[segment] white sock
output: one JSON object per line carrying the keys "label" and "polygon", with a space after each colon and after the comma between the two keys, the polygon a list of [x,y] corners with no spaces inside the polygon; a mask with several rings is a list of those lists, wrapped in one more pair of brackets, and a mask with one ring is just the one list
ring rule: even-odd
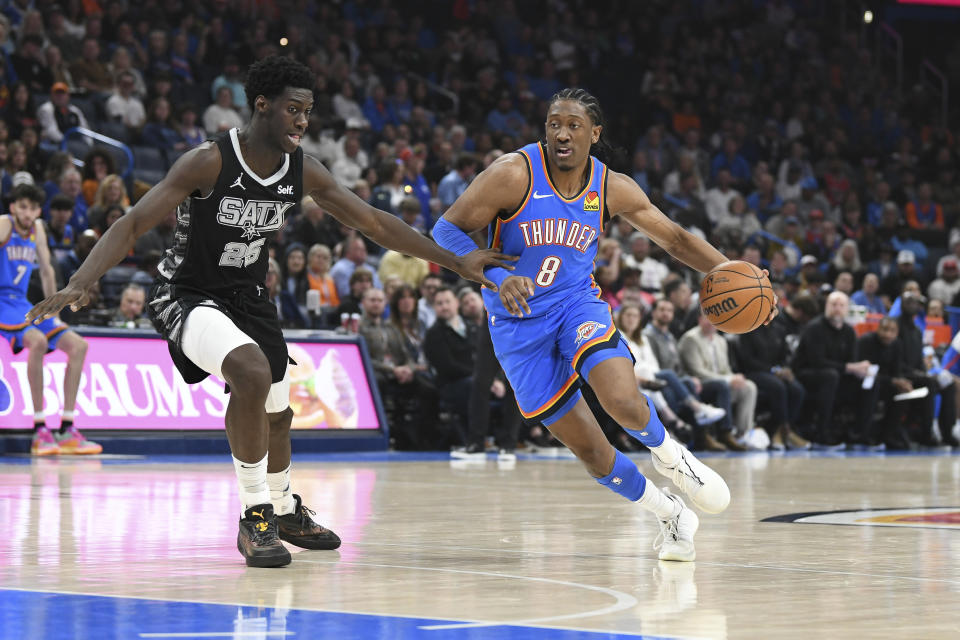
{"label": "white sock", "polygon": [[266,474],[266,480],[269,487],[271,501],[276,515],[283,515],[292,513],[295,507],[295,503],[290,486],[290,473],[291,467],[289,464],[286,469],[280,472]]}
{"label": "white sock", "polygon": [[267,454],[259,462],[251,463],[242,462],[235,457],[233,459],[239,486],[239,492],[243,511],[253,506],[271,502],[270,493],[267,483]]}
{"label": "white sock", "polygon": [[62,419],[65,420],[70,420],[70,421],[74,420],[75,415],[75,411],[63,411],[62,414]]}
{"label": "white sock", "polygon": [[637,502],[645,509],[655,514],[659,520],[666,520],[671,518],[678,514],[680,510],[680,506],[678,502],[672,500],[657,487],[648,481],[645,487],[644,492]]}
{"label": "white sock", "polygon": [[650,448],[651,452],[662,462],[669,467],[680,460],[681,452],[680,448],[667,432],[663,442],[660,446]]}

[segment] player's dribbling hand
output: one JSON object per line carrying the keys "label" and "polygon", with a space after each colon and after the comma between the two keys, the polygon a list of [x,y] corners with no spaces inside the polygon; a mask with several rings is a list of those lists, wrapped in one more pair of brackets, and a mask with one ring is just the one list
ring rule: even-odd
{"label": "player's dribbling hand", "polygon": [[513,315],[519,317],[523,317],[524,310],[528,316],[532,313],[526,301],[526,298],[534,295],[535,289],[533,281],[529,278],[524,276],[509,276],[503,282],[499,291],[501,301],[508,311]]}
{"label": "player's dribbling hand", "polygon": [[86,289],[69,285],[34,306],[26,315],[26,320],[30,323],[37,323],[47,318],[55,316],[65,307],[70,306],[72,311],[76,311],[90,303],[90,296]]}
{"label": "player's dribbling hand", "polygon": [[503,261],[516,261],[518,257],[504,254],[494,249],[479,249],[462,256],[458,260],[459,264],[456,270],[458,274],[467,279],[478,282],[495,292],[499,291],[497,285],[488,279],[483,272],[484,268],[489,266],[500,267],[511,271],[515,267]]}
{"label": "player's dribbling hand", "polygon": [[[769,325],[779,313],[779,309],[778,305],[779,301],[778,297],[774,292],[774,301],[773,306],[770,313],[766,319],[763,323],[765,325]],[[762,272],[765,276],[769,277],[769,272],[765,268]]]}

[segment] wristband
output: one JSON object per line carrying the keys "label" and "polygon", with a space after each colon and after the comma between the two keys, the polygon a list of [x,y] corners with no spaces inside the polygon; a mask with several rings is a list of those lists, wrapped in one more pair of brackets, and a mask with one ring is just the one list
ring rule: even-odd
{"label": "wristband", "polygon": [[484,268],[484,274],[488,279],[496,284],[498,288],[502,285],[503,281],[511,274],[505,269],[501,267],[494,266]]}

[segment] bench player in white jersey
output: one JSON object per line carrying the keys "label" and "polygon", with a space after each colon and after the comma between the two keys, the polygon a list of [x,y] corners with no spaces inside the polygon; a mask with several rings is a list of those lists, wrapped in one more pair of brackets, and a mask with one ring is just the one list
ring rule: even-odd
{"label": "bench player in white jersey", "polygon": [[288,354],[276,313],[264,287],[268,257],[266,243],[283,224],[286,211],[303,195],[309,195],[335,217],[385,247],[422,258],[458,272],[461,276],[495,286],[483,276],[483,266],[504,264],[500,252],[485,250],[459,257],[443,249],[389,213],[375,209],[336,182],[319,161],[302,153],[300,146],[313,105],[314,76],[307,67],[287,57],[270,56],[249,67],[245,89],[253,116],[246,128],[232,130],[188,152],[173,165],[165,178],[109,229],[64,289],[33,308],[28,318],[42,318],[68,305],[79,307],[88,302],[87,291],[97,278],[126,255],[138,237],[160,222],[171,210],[179,208],[174,244],[163,259],[149,305],[151,318],[168,342],[173,360],[188,382],[197,382],[210,373],[220,376],[229,384],[231,395],[224,420],[238,478],[243,513],[238,531],[238,548],[249,566],[272,567],[287,565],[292,558],[280,540],[309,549],[334,549],[341,543],[336,534],[313,521],[310,511],[290,489],[290,427],[293,413],[289,406]]}
{"label": "bench player in white jersey", "polygon": [[[54,316],[32,327],[23,317],[31,306],[27,298],[28,286],[33,269],[38,267],[44,294],[49,295],[55,291],[55,278],[44,225],[39,219],[45,195],[41,189],[31,184],[22,184],[12,190],[10,215],[0,216],[0,338],[8,341],[14,354],[26,348],[29,354],[27,371],[34,412],[34,432],[30,452],[37,456],[64,454],[99,454],[102,450],[101,445],[87,440],[73,424],[75,404],[88,343]],[[63,384],[63,408],[60,430],[54,434],[47,428],[43,403],[43,357],[52,349],[61,349],[68,357]]]}
{"label": "bench player in white jersey", "polygon": [[605,410],[630,434],[652,449],[654,468],[668,477],[700,508],[714,514],[726,509],[731,495],[722,478],[667,435],[652,405],[638,390],[633,373],[633,360],[592,277],[598,239],[608,219],[619,214],[688,266],[705,273],[727,259],[709,244],[679,227],[656,208],[630,177],[610,170],[590,153],[601,141],[604,119],[597,99],[582,89],[565,89],[552,97],[545,122],[546,140],[501,157],[480,174],[434,227],[434,236],[440,244],[460,255],[476,248],[468,234],[490,226],[491,247],[519,256],[514,274],[493,267],[486,274],[499,285],[499,292],[485,291],[492,342],[525,418],[541,422],[579,457],[591,475],[600,483],[655,514],[662,528],[656,545],[663,560],[693,561],[695,554],[693,539],[699,520],[678,496],[659,490],[641,474],[633,462],[610,445],[578,389],[580,384],[589,383]]}

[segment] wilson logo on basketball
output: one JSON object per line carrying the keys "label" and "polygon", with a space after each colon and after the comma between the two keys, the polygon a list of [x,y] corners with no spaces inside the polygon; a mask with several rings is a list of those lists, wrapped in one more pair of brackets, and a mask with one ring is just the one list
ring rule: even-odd
{"label": "wilson logo on basketball", "polygon": [[578,346],[583,342],[590,339],[592,337],[599,331],[608,327],[606,325],[593,321],[587,321],[578,326],[576,343]]}
{"label": "wilson logo on basketball", "polygon": [[739,306],[732,296],[721,301],[710,305],[703,308],[704,313],[708,316],[713,316],[718,317],[735,309]]}
{"label": "wilson logo on basketball", "polygon": [[600,207],[599,194],[595,191],[591,191],[587,193],[584,199],[583,210],[586,211],[599,211]]}

